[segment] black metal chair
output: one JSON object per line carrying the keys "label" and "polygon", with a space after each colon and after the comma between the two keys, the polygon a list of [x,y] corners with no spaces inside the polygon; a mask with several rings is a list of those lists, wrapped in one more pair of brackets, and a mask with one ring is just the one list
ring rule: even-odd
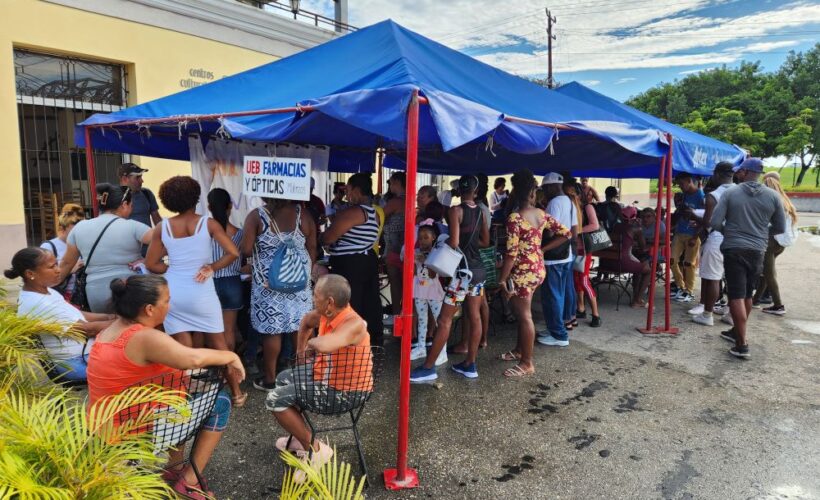
{"label": "black metal chair", "polygon": [[153,434],[154,453],[158,454],[168,450],[178,448],[194,437],[187,458],[180,462],[168,464],[168,468],[190,463],[200,485],[206,485],[199,469],[190,458],[196,446],[197,436],[203,425],[214,409],[218,395],[224,386],[224,369],[220,367],[207,368],[183,371],[175,371],[144,380],[130,387],[141,387],[153,385],[176,391],[187,399],[191,417],[185,419],[177,418],[173,410],[164,405],[137,405],[126,409],[117,414],[117,420],[121,422],[136,419],[145,411],[166,412],[168,417],[162,417],[155,421],[150,428],[142,430]]}
{"label": "black metal chair", "polygon": [[[369,475],[357,425],[367,402],[372,395],[376,384],[383,370],[384,358],[384,349],[378,345],[368,347],[347,347],[331,354],[324,354],[311,351],[295,357],[293,371],[297,405],[311,431],[311,442],[321,433],[351,430],[353,434],[360,464],[363,474],[369,479]],[[335,416],[349,415],[351,424],[319,429],[310,417],[311,413],[318,415]]]}

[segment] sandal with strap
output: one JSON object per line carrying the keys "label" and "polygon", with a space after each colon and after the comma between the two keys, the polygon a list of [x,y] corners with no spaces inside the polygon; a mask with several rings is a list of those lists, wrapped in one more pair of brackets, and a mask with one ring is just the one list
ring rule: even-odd
{"label": "sandal with strap", "polygon": [[521,357],[520,353],[517,353],[511,350],[509,351],[504,353],[499,356],[499,359],[503,361],[517,361],[521,359]]}
{"label": "sandal with strap", "polygon": [[238,396],[232,396],[232,406],[235,408],[243,408],[246,403],[250,393],[244,392]]}
{"label": "sandal with strap", "polygon": [[173,491],[183,498],[194,500],[209,500],[217,498],[213,492],[202,488],[199,484],[193,485],[190,484],[185,481],[184,477],[180,477],[173,487]]}
{"label": "sandal with strap", "polygon": [[507,369],[503,372],[503,375],[508,378],[520,378],[532,375],[535,373],[535,370],[529,371],[526,370],[517,364],[517,365]]}

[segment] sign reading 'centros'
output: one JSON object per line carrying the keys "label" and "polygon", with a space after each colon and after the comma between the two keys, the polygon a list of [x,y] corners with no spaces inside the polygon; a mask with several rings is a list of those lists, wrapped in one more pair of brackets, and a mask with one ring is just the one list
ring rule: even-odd
{"label": "sign reading 'centros'", "polygon": [[267,157],[263,156],[245,156],[243,174],[243,195],[250,196],[306,201],[310,199],[311,160],[307,158]]}

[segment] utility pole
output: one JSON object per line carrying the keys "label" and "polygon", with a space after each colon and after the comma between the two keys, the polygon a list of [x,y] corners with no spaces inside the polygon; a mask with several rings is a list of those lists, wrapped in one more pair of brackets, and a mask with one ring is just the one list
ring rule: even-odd
{"label": "utility pole", "polygon": [[547,86],[551,89],[555,87],[555,82],[553,76],[552,53],[552,41],[556,39],[556,37],[553,33],[553,23],[557,22],[557,18],[553,17],[549,9],[545,8],[547,19],[548,50],[548,67]]}

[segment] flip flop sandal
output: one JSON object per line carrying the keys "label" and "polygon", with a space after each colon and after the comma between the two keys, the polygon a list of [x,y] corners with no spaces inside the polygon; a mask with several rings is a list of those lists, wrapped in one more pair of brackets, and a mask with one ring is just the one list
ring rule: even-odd
{"label": "flip flop sandal", "polygon": [[499,359],[503,361],[517,361],[521,359],[521,355],[516,353],[511,350],[511,351],[506,352],[499,356]]}
{"label": "flip flop sandal", "polygon": [[565,326],[566,330],[571,331],[573,328],[572,322],[568,322],[564,324],[566,325]]}
{"label": "flip flop sandal", "polygon": [[178,481],[184,469],[164,469],[161,474],[161,478],[167,483],[172,486]]}
{"label": "flip flop sandal", "polygon": [[504,376],[508,378],[520,378],[532,375],[534,374],[534,370],[531,372],[525,371],[520,365],[516,365],[512,367],[507,369],[503,373]]}
{"label": "flip flop sandal", "polygon": [[235,408],[243,408],[246,403],[248,399],[249,395],[249,393],[245,392],[238,396],[232,397],[232,406]]}

